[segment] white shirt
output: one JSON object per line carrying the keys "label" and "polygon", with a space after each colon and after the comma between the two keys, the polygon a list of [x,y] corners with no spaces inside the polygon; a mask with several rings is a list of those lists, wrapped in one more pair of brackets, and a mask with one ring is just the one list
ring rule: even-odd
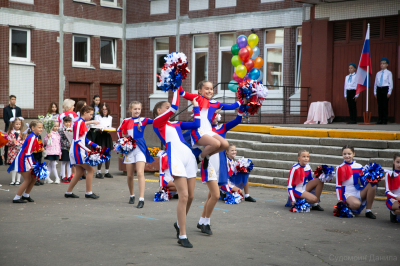
{"label": "white shirt", "polygon": [[99,121],[99,126],[100,124],[103,128],[112,127],[112,119],[113,117],[109,115],[108,115],[104,117],[100,116],[101,115],[96,115],[95,118],[96,121]]}
{"label": "white shirt", "polygon": [[12,109],[13,116],[15,119],[16,115],[16,109],[14,109],[16,108]]}
{"label": "white shirt", "polygon": [[[347,90],[356,90],[357,86],[356,73],[354,73],[346,76],[345,80],[344,89],[344,96],[346,99],[347,95]],[[352,79],[350,83],[349,81],[349,77],[352,76]],[[359,96],[358,94],[354,97],[358,97]]]}
{"label": "white shirt", "polygon": [[[376,95],[376,93],[377,87],[384,87],[388,86],[389,87],[388,94],[392,94],[391,93],[393,89],[393,81],[392,72],[386,69],[385,70],[377,72],[375,80],[374,89],[374,95]],[[382,74],[383,72],[383,81],[381,86],[380,85],[380,81]]]}

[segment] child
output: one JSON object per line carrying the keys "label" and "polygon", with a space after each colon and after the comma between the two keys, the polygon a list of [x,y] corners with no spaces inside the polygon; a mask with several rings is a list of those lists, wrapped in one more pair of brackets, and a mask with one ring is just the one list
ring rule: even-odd
{"label": "child", "polygon": [[[90,122],[88,123],[85,124],[88,125],[93,121],[94,122],[96,116],[100,114],[100,96],[98,95],[94,95],[92,102],[90,106],[94,109],[94,113],[92,118]],[[93,141],[97,138],[96,137],[97,132],[89,127],[89,130],[87,136],[88,140]],[[86,106],[86,101],[85,104]],[[78,111],[80,111],[79,109]]]}
{"label": "child", "polygon": [[357,82],[356,77],[356,73],[355,73],[357,68],[355,64],[350,62],[349,67],[349,72],[350,74],[346,76],[345,80],[344,91],[344,96],[347,101],[349,110],[350,118],[350,122],[346,123],[349,124],[356,124],[357,122],[357,113],[356,102],[359,95],[359,94],[356,95]]}
{"label": "child", "polygon": [[355,151],[353,147],[349,145],[345,145],[342,149],[342,154],[344,161],[341,165],[337,166],[336,175],[336,191],[337,199],[346,203],[352,211],[352,212],[356,214],[360,214],[363,209],[367,207],[366,211],[365,216],[372,219],[376,219],[376,216],[372,213],[371,209],[374,199],[376,192],[376,188],[372,187],[370,183],[363,187],[359,186],[360,173],[362,173],[363,166],[352,160],[355,155]]}
{"label": "child", "polygon": [[59,159],[61,162],[61,183],[70,183],[71,179],[72,179],[71,172],[69,153],[71,143],[69,139],[66,134],[66,133],[71,135],[72,137],[72,133],[65,131],[71,131],[71,121],[72,121],[71,117],[67,116],[63,118],[63,120],[64,128],[59,128],[58,132],[60,136],[61,154],[61,158]]}
{"label": "child", "polygon": [[194,129],[200,127],[200,117],[198,104],[195,97],[193,98],[194,122],[168,122],[169,118],[179,109],[179,103],[178,90],[175,90],[173,97],[172,104],[165,102],[158,102],[153,109],[153,114],[154,118],[153,127],[155,132],[158,136],[163,144],[165,145],[168,159],[168,169],[160,169],[160,171],[168,172],[173,180],[178,192],[179,196],[177,207],[177,216],[178,220],[174,225],[177,232],[178,243],[184,247],[189,248],[194,247],[189,241],[186,235],[185,222],[186,224],[186,216],[190,208],[194,195],[194,189],[196,180],[197,168],[196,160],[190,149],[185,143],[181,130]]}
{"label": "child", "polygon": [[125,156],[122,163],[126,164],[127,174],[127,182],[130,195],[129,204],[134,204],[135,200],[134,189],[134,175],[135,163],[139,186],[139,200],[137,208],[143,208],[144,204],[145,179],[144,174],[144,168],[146,163],[152,163],[154,160],[149,151],[143,136],[146,125],[153,124],[153,120],[151,119],[140,117],[142,105],[139,101],[134,101],[129,104],[129,109],[131,113],[132,117],[125,119],[119,127],[117,133],[119,137],[130,136],[136,140],[136,148]]}
{"label": "child", "polygon": [[[312,170],[309,164],[309,152],[306,150],[300,150],[298,153],[298,162],[291,169],[289,173],[287,189],[293,207],[297,199],[305,199],[308,203],[312,205],[311,210],[324,211],[324,209],[318,204],[322,191],[324,184],[317,178],[313,179],[312,174]],[[310,192],[315,189],[315,195]]]}
{"label": "child", "polygon": [[53,119],[57,119],[59,115],[58,112],[59,112],[58,107],[58,105],[54,102],[52,102],[49,106],[48,111],[47,109],[47,114],[48,114],[52,115]]}
{"label": "child", "polygon": [[80,112],[83,107],[87,105],[86,102],[86,101],[81,100],[79,101],[78,101],[75,107],[75,110],[74,108],[76,115],[77,113],[77,118],[81,117],[80,116]]}
{"label": "child", "polygon": [[180,86],[179,92],[185,99],[192,100],[197,97],[199,102],[201,122],[201,127],[197,129],[192,130],[192,146],[204,146],[203,150],[196,160],[199,164],[204,158],[203,169],[208,168],[208,156],[225,150],[228,146],[228,142],[216,133],[212,131],[212,121],[215,117],[215,111],[220,108],[223,110],[233,110],[237,108],[241,105],[241,102],[237,102],[230,105],[218,102],[211,99],[213,96],[213,84],[209,81],[203,81],[198,84],[197,88],[199,95],[186,92]]}
{"label": "child", "polygon": [[24,181],[20,186],[18,190],[16,195],[13,200],[13,203],[21,203],[34,202],[34,200],[30,197],[30,193],[36,181],[36,177],[32,176],[30,171],[32,167],[33,163],[32,156],[33,151],[38,148],[37,136],[41,134],[43,129],[43,125],[41,121],[33,120],[29,125],[28,136],[25,140],[19,152],[10,166],[7,171],[15,171],[22,174]]}
{"label": "child", "polygon": [[84,170],[87,170],[86,183],[86,189],[85,198],[99,199],[99,196],[95,195],[91,190],[92,181],[94,170],[94,168],[88,164],[87,165],[84,161],[86,157],[90,151],[85,145],[85,143],[95,148],[97,147],[100,149],[101,147],[90,141],[86,137],[87,132],[87,128],[85,122],[91,119],[93,115],[93,108],[90,106],[86,106],[81,109],[81,117],[74,123],[73,128],[73,142],[71,146],[69,154],[70,156],[70,165],[76,167],[76,173],[71,180],[67,191],[65,194],[65,198],[78,198],[80,197],[72,193],[72,191],[82,175]]}
{"label": "child", "polygon": [[399,206],[400,200],[400,153],[396,153],[393,158],[393,172],[391,173],[387,172],[385,176],[385,193],[387,197],[386,205],[390,211],[390,221],[393,223],[398,223],[397,217],[400,217],[400,210]]}
{"label": "child", "polygon": [[[59,123],[55,122],[51,132],[47,134],[44,138],[44,142],[46,146],[46,150],[47,156],[44,158],[50,161],[48,167],[50,171],[49,176],[45,179],[45,183],[49,183],[50,184],[54,182],[50,179],[50,175],[52,171],[53,172],[56,179],[55,180],[55,184],[59,184],[60,182],[60,178],[59,178],[56,166],[59,159],[61,159],[62,152],[61,151],[61,145],[60,140],[61,138],[58,132],[59,127]],[[48,144],[48,141],[51,137],[51,142],[52,143]]]}
{"label": "child", "polygon": [[[33,152],[33,159],[35,162],[39,162],[41,164],[42,162],[44,147],[42,140],[41,135],[38,135],[37,138],[38,145],[36,149]],[[42,180],[38,180],[35,182],[35,186],[37,186],[44,185],[44,181]]]}
{"label": "child", "polygon": [[388,58],[383,57],[380,61],[380,65],[381,71],[377,72],[374,85],[374,95],[377,100],[378,106],[378,112],[379,118],[377,124],[387,124],[388,116],[388,102],[392,92],[393,88],[393,81],[392,72],[387,69],[389,62]]}
{"label": "child", "polygon": [[[8,146],[7,163],[7,164],[11,164],[12,163],[19,152],[23,144],[26,137],[26,136],[27,135],[22,133],[24,129],[22,121],[25,120],[21,117],[17,117],[15,118],[11,118],[10,121],[10,126],[7,132],[8,138],[8,142],[6,145]],[[12,180],[10,184],[11,185],[20,185],[20,182],[21,174],[16,172],[17,171],[12,171]],[[17,177],[17,181],[15,181],[16,175]]]}
{"label": "child", "polygon": [[[99,123],[103,128],[112,127],[112,121],[113,117],[110,114],[110,108],[108,104],[104,102],[101,106],[100,114],[95,116],[95,120],[99,122]],[[108,147],[111,151],[113,148],[113,142],[111,136],[107,131],[99,130],[99,131],[96,135],[95,143],[99,144],[103,147]],[[109,172],[110,160],[106,162],[105,163],[105,173],[104,177],[101,173],[101,170],[102,164],[97,165],[98,169],[96,176],[96,178],[103,178],[105,177],[109,178],[113,178],[113,177]]]}

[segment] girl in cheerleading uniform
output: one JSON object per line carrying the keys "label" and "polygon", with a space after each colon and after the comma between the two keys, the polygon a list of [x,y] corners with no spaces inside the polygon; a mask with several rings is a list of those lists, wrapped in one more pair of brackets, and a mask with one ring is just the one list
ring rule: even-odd
{"label": "girl in cheerleading uniform", "polygon": [[393,172],[391,173],[387,172],[385,176],[385,193],[387,197],[386,205],[390,211],[390,221],[394,223],[398,223],[397,217],[400,217],[400,210],[399,206],[400,200],[400,153],[395,153],[393,160]]}
{"label": "girl in cheerleading uniform", "polygon": [[[312,177],[312,170],[309,164],[309,152],[305,150],[300,150],[298,153],[298,162],[291,169],[289,173],[288,183],[287,187],[289,196],[292,206],[295,204],[296,200],[304,199],[312,206],[311,210],[323,211],[324,209],[318,204],[322,191],[324,184],[320,179]],[[315,195],[310,192],[315,189]]]}
{"label": "girl in cheerleading uniform", "polygon": [[175,193],[177,190],[175,185],[173,181],[174,181],[169,171],[164,172],[163,169],[168,169],[168,153],[164,152],[158,157],[160,157],[159,166],[160,164],[159,186],[160,186],[159,190],[166,189],[167,189],[171,192],[175,192],[174,197],[177,198],[178,193]]}
{"label": "girl in cheerleading uniform", "polygon": [[143,136],[146,125],[153,124],[153,120],[151,119],[140,117],[142,105],[139,101],[134,101],[129,104],[129,109],[132,115],[132,117],[125,119],[117,130],[117,133],[120,138],[124,136],[129,136],[136,140],[136,148],[123,157],[123,163],[126,164],[127,174],[127,180],[130,196],[129,204],[134,204],[135,200],[134,187],[134,177],[135,163],[136,165],[136,169],[139,185],[139,200],[137,208],[143,208],[144,204],[145,179],[144,174],[145,163],[152,163],[154,160],[149,151]]}
{"label": "girl in cheerleading uniform", "polygon": [[212,130],[212,122],[216,115],[215,113],[217,109],[221,108],[221,110],[233,110],[239,107],[243,103],[238,101],[232,104],[224,104],[211,99],[213,96],[213,84],[209,81],[203,81],[198,84],[197,88],[199,94],[193,94],[186,92],[180,87],[179,94],[188,100],[194,100],[197,96],[200,110],[201,125],[200,128],[192,130],[191,138],[192,146],[204,146],[204,148],[200,155],[196,159],[199,164],[204,159],[202,166],[205,170],[208,166],[208,156],[224,151],[229,145],[225,139]]}
{"label": "girl in cheerleading uniform", "polygon": [[172,104],[165,102],[160,102],[156,104],[153,110],[154,121],[153,126],[154,130],[166,148],[168,164],[163,164],[166,169],[161,169],[162,172],[168,173],[173,180],[178,192],[179,196],[177,207],[177,221],[174,225],[177,232],[178,241],[183,247],[192,248],[193,246],[189,241],[186,235],[185,222],[186,224],[186,216],[190,208],[194,195],[195,179],[197,171],[197,166],[196,159],[192,153],[191,149],[186,144],[181,130],[196,129],[200,127],[200,114],[198,104],[195,97],[193,98],[194,122],[168,122],[169,118],[178,110],[179,104],[178,90],[175,90],[173,97]]}
{"label": "girl in cheerleading uniform", "polygon": [[28,136],[25,140],[19,152],[10,166],[7,171],[15,171],[21,174],[25,181],[20,185],[16,195],[13,200],[13,203],[18,203],[35,202],[29,195],[36,181],[36,177],[31,175],[31,169],[33,164],[32,155],[33,151],[38,149],[37,136],[41,134],[43,130],[43,125],[41,121],[33,120],[29,125]]}
{"label": "girl in cheerleading uniform", "polygon": [[90,141],[86,137],[87,132],[87,128],[85,122],[91,119],[93,115],[94,109],[90,106],[86,106],[81,109],[81,115],[79,119],[74,123],[73,128],[73,138],[69,154],[70,156],[70,164],[76,168],[76,173],[70,181],[68,189],[64,196],[67,198],[80,198],[71,192],[79,180],[85,170],[87,171],[86,182],[86,189],[85,198],[89,198],[96,199],[100,197],[96,195],[91,191],[92,180],[94,169],[90,164],[85,163],[85,159],[90,151],[85,145],[86,144],[96,148],[96,147],[101,148],[101,147]]}
{"label": "girl in cheerleading uniform", "polygon": [[347,145],[342,148],[342,154],[344,161],[341,165],[337,166],[336,175],[336,191],[337,199],[346,203],[354,214],[360,214],[362,210],[367,206],[365,216],[372,219],[376,219],[376,216],[372,213],[371,209],[374,199],[376,192],[376,188],[372,187],[370,183],[363,187],[360,187],[359,182],[363,167],[359,164],[352,160],[355,155],[354,147]]}

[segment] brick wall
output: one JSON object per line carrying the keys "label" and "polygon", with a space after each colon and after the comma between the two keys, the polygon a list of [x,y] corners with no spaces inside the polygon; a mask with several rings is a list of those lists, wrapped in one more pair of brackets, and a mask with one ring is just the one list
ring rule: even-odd
{"label": "brick wall", "polygon": [[[101,0],[92,0],[92,2],[96,4],[94,5],[78,2],[74,2],[71,0],[64,0],[64,15],[67,16],[82,18],[87,19],[103,21],[108,22],[122,23],[122,9],[118,9],[109,7],[101,6],[100,4]],[[117,0],[118,6],[122,7],[122,0]],[[135,2],[133,1],[127,1],[130,2]]]}
{"label": "brick wall", "polygon": [[284,56],[283,63],[283,86],[292,86],[294,85],[295,73],[296,51],[296,28],[294,27],[284,28],[284,45],[283,58]]}
{"label": "brick wall", "polygon": [[[0,104],[4,104],[4,106],[8,105],[9,103],[9,62],[8,64],[9,58],[9,27],[7,26],[0,26],[0,70],[1,68],[0,75]],[[3,110],[1,107],[0,112],[0,113],[1,118],[3,114]],[[5,128],[0,128],[0,129],[4,129]]]}
{"label": "brick wall", "polygon": [[[146,0],[127,0],[127,24],[136,23],[150,22],[155,21],[159,21],[172,20],[176,18],[176,0],[169,0],[169,8],[168,13],[151,15],[150,12],[150,1]],[[187,0],[181,2],[181,6],[183,2],[189,1]]]}
{"label": "brick wall", "polygon": [[59,1],[54,0],[48,1],[50,0],[36,0],[34,1],[34,5],[15,2],[10,1],[6,0],[0,0],[0,7],[11,8],[21,10],[36,12],[43,13],[58,15],[59,7]]}

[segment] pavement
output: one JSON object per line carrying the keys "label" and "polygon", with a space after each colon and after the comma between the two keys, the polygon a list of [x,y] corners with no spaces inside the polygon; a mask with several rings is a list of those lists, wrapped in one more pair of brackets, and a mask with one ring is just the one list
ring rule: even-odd
{"label": "pavement", "polygon": [[[283,189],[259,187],[250,187],[250,194],[257,199],[256,203],[243,202],[237,205],[228,205],[219,200],[211,218],[213,236],[205,236],[196,227],[208,190],[199,180],[196,184],[195,197],[187,219],[187,235],[194,248],[186,250],[177,244],[176,234],[173,224],[176,220],[176,209],[177,199],[166,202],[152,202],[153,197],[158,188],[156,177],[151,173],[146,173],[145,205],[143,209],[137,209],[135,205],[128,205],[129,195],[125,176],[117,170],[117,159],[114,155],[110,172],[114,175],[114,179],[94,179],[93,191],[101,197],[97,200],[84,199],[85,181],[80,181],[73,192],[81,197],[77,199],[67,199],[63,196],[68,184],[48,184],[34,188],[31,193],[34,203],[20,204],[11,203],[18,187],[8,185],[11,179],[4,166],[0,166],[0,215],[0,266],[25,265],[55,265],[59,266],[94,265],[242,265],[398,265],[399,255],[400,224],[394,224],[389,222],[389,213],[384,201],[376,201],[372,207],[377,219],[373,220],[366,218],[363,213],[357,218],[339,218],[332,216],[333,207],[337,201],[334,194],[322,194],[321,205],[325,212],[291,213],[284,205],[287,199],[287,192]],[[136,201],[138,198],[138,187],[135,181]]]}

